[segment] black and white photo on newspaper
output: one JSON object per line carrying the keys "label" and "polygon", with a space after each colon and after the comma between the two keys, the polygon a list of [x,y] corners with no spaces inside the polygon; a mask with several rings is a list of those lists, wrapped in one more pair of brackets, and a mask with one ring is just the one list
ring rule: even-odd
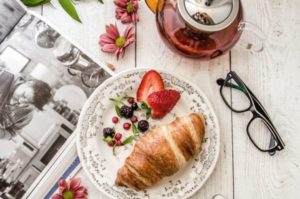
{"label": "black and white photo on newspaper", "polygon": [[0,162],[0,198],[22,198],[31,185],[61,148],[66,141],[74,132],[82,106],[97,86],[111,75],[108,73],[78,48],[72,44],[46,23],[33,15],[27,13],[22,15],[13,29],[0,44]]}

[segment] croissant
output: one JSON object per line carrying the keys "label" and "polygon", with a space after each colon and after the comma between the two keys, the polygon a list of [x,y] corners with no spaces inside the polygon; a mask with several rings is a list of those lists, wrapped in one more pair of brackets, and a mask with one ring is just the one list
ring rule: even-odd
{"label": "croissant", "polygon": [[118,170],[117,177],[115,181],[115,185],[129,187],[138,190],[142,190],[153,185],[164,177],[173,175],[187,164],[187,163],[195,154],[199,153],[201,144],[205,133],[205,122],[202,114],[193,113],[186,117],[177,118],[172,122],[149,131],[137,141],[131,154],[127,158],[124,165]]}

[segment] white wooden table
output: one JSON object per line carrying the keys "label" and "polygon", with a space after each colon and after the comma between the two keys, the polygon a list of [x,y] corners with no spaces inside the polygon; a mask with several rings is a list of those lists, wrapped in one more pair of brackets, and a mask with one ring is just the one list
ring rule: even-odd
{"label": "white wooden table", "polygon": [[[105,24],[116,22],[114,15],[114,6],[111,0],[104,0],[105,4],[101,5],[95,0],[83,0],[77,3],[77,9],[84,24],[79,24],[68,17],[55,0],[53,0],[54,7],[48,5],[32,9],[41,14],[58,27],[64,33],[100,60],[115,65],[117,69],[116,72],[135,67],[146,67],[161,68],[181,74],[195,83],[205,92],[211,101],[219,119],[221,128],[221,148],[220,157],[216,169],[205,185],[193,198],[209,199],[214,195],[218,193],[222,194],[229,198],[244,199],[300,199],[300,193],[300,60],[300,0],[242,0],[245,15],[245,19],[260,26],[267,35],[267,42],[265,50],[259,54],[252,54],[243,50],[237,46],[228,54],[209,62],[187,59],[171,52],[162,42],[156,29],[154,16],[141,0],[139,13],[141,21],[136,25],[137,42],[127,50],[124,59],[117,61],[113,56],[101,52],[98,43],[98,36],[104,32]],[[239,114],[232,113],[225,105],[219,95],[219,88],[215,82],[217,78],[224,77],[231,70],[236,71],[255,93],[267,110],[284,141],[286,145],[286,149],[272,157],[255,149],[246,134],[246,126],[251,117],[251,113]],[[88,186],[90,198],[106,198],[90,183],[82,170],[77,174],[82,177],[83,183]]]}

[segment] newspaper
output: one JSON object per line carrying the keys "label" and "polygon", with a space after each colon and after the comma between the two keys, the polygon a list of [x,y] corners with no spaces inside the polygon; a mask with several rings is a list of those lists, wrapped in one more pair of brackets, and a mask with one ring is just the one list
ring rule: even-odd
{"label": "newspaper", "polygon": [[[28,12],[16,2],[0,0],[0,198],[21,198],[27,195],[32,186],[39,184],[42,175],[46,175],[45,170],[49,170],[71,142],[74,146],[74,132],[82,106],[94,90],[98,86],[106,79],[110,77],[111,73],[104,64],[98,63],[62,35],[42,18]],[[70,162],[74,161],[70,157]]]}

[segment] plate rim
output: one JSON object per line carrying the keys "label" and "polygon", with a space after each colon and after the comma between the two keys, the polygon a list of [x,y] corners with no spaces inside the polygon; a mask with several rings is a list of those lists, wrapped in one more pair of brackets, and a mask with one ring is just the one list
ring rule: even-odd
{"label": "plate rim", "polygon": [[[194,83],[183,76],[175,72],[170,72],[166,70],[159,68],[152,68],[143,67],[139,68],[135,68],[127,69],[116,74],[107,79],[95,89],[84,104],[81,111],[75,131],[76,135],[76,148],[79,159],[81,160],[83,159],[80,148],[80,135],[81,125],[83,118],[84,113],[88,108],[91,101],[95,96],[100,89],[108,82],[110,82],[127,73],[134,72],[145,72],[151,70],[155,70],[160,73],[163,72],[174,76],[186,82],[201,92],[202,96],[206,101],[206,104],[211,111],[211,113],[214,117],[216,121],[216,130],[218,135],[216,147],[216,158],[213,160],[212,165],[209,169],[206,178],[202,182],[199,187],[182,197],[181,199],[186,199],[192,196],[202,188],[203,186],[211,176],[215,169],[220,155],[220,142],[221,136],[219,122],[218,118],[214,109],[210,101],[206,95],[201,88]],[[103,191],[101,187],[94,181],[84,162],[80,161],[85,174],[87,175],[89,180],[97,189],[99,191],[106,196],[111,199],[115,199],[117,198]]]}

